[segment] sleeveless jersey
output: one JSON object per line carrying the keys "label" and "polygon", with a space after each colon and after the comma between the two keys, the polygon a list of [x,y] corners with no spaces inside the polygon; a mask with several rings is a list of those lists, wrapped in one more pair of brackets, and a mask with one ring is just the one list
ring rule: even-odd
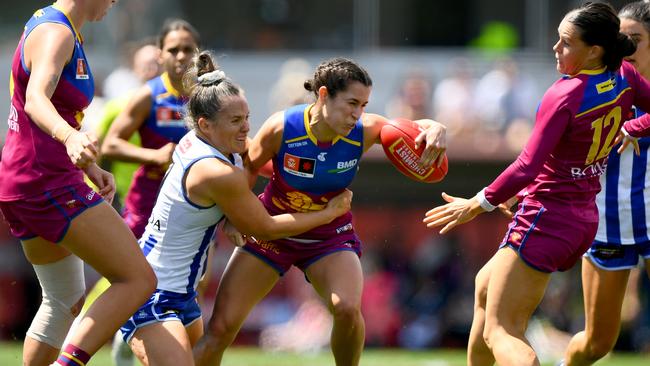
{"label": "sleeveless jersey", "polygon": [[[309,128],[309,111],[312,105],[298,105],[286,110],[284,114],[284,128],[282,144],[278,153],[273,160],[274,171],[270,181],[260,198],[271,215],[286,213],[317,211],[326,207],[328,200],[340,193],[349,186],[357,172],[359,160],[363,152],[363,126],[360,119],[347,136],[338,136],[331,143],[325,144],[319,143]],[[351,214],[349,212],[329,223],[295,237],[306,239],[322,240],[343,232],[352,231]]]}
{"label": "sleeveless jersey", "polygon": [[[650,183],[648,153],[650,146],[650,137],[638,139],[641,155],[637,156],[632,148],[627,149],[619,155],[616,151],[618,147],[613,148],[608,160],[606,173],[601,177],[600,181],[603,188],[596,198],[599,211],[599,225],[596,240],[609,243],[627,245],[644,243],[650,241],[650,225],[647,220],[650,216],[650,199],[650,192],[647,188]],[[639,117],[646,113],[635,107],[635,117]]]}
{"label": "sleeveless jersey", "polygon": [[[172,85],[166,72],[161,75],[147,82],[147,86],[152,90],[152,106],[149,115],[139,129],[142,148],[157,149],[170,142],[177,143],[188,131],[184,122],[184,104],[187,100]],[[142,165],[136,170],[128,193],[125,199],[125,205],[129,212],[146,217],[150,214],[154,204],[158,190],[165,172],[163,167],[155,165]]]}
{"label": "sleeveless jersey", "polygon": [[217,224],[224,216],[220,208],[216,206],[204,207],[189,201],[183,179],[188,169],[199,160],[207,158],[216,158],[242,168],[242,159],[237,153],[233,155],[234,163],[230,162],[222,153],[198,137],[192,130],[184,136],[174,151],[172,162],[161,185],[159,194],[144,233],[139,241],[142,251],[157,275],[158,281],[157,289],[181,293],[190,293],[194,291],[205,270],[208,250]]}
{"label": "sleeveless jersey", "polygon": [[83,40],[68,17],[53,5],[36,11],[27,23],[13,57],[10,78],[11,105],[8,120],[9,127],[0,163],[0,200],[9,201],[22,199],[40,194],[46,191],[78,183],[83,183],[83,173],[69,159],[64,145],[54,139],[35,124],[24,111],[26,90],[30,77],[30,71],[25,63],[23,47],[26,39],[35,28],[44,23],[53,23],[62,24],[69,28],[74,37],[74,48],[69,61],[64,67],[58,83],[51,98],[52,103],[60,116],[76,129],[80,129],[83,116],[82,112],[91,102],[94,92],[94,81],[82,46]]}

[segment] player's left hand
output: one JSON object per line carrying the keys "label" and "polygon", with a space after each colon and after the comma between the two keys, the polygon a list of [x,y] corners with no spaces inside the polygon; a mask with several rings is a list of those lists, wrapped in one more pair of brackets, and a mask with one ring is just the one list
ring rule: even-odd
{"label": "player's left hand", "polygon": [[116,191],[116,187],[113,175],[110,173],[102,169],[95,163],[90,163],[87,167],[83,169],[85,173],[93,184],[99,189],[99,194],[111,205]]}
{"label": "player's left hand", "polygon": [[[428,168],[434,164],[438,168],[443,162],[447,147],[446,136],[446,127],[440,123],[432,120],[417,120],[416,123],[425,128],[415,139],[415,144],[416,150],[424,141],[425,145],[425,149],[418,163],[419,167],[424,168]],[[421,122],[428,121],[428,126]]]}
{"label": "player's left hand", "polygon": [[430,228],[445,225],[438,233],[443,234],[448,232],[456,226],[470,221],[480,213],[484,212],[476,198],[467,199],[451,196],[443,192],[442,197],[448,203],[444,205],[436,207],[426,213],[423,222]]}

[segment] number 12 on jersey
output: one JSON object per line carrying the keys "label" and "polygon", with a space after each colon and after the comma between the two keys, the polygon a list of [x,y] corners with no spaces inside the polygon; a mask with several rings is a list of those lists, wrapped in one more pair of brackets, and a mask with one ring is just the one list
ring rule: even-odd
{"label": "number 12 on jersey", "polygon": [[[592,144],[591,144],[585,164],[587,165],[591,164],[595,161],[607,157],[613,147],[613,141],[619,130],[621,119],[621,106],[617,106],[609,111],[607,115],[601,117],[595,120],[591,124],[592,128],[594,131]],[[601,147],[601,137],[604,129],[611,126],[611,128],[608,133],[603,145]]]}

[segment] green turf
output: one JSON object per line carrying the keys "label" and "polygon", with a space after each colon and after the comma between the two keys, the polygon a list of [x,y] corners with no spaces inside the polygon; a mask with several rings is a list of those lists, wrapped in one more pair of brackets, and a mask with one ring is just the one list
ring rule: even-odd
{"label": "green turf", "polygon": [[[364,350],[361,366],[458,366],[465,365],[465,353],[461,350],[437,350],[417,352],[400,350],[374,349]],[[284,353],[266,353],[256,348],[234,348],[227,350],[222,366],[333,366],[334,362],[330,354],[326,352],[315,354],[300,355]],[[645,366],[650,365],[650,355],[628,354],[616,354],[596,364],[599,366]],[[21,345],[17,343],[0,343],[0,366],[20,365],[20,359]],[[95,366],[111,366],[108,348],[103,348],[88,365]],[[552,366],[551,362],[543,365]]]}

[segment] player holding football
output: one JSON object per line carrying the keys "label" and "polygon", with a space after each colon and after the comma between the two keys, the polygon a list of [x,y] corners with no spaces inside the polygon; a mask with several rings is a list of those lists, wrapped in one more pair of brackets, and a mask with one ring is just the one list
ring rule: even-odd
{"label": "player holding football", "polygon": [[600,188],[599,176],[604,173],[608,155],[615,143],[615,137],[623,121],[633,116],[632,105],[636,105],[647,111],[650,106],[650,85],[631,64],[623,61],[623,57],[633,54],[636,47],[634,42],[619,31],[619,19],[610,5],[602,3],[589,3],[566,14],[558,29],[559,39],[553,48],[557,62],[557,70],[565,75],[548,89],[539,107],[533,132],[523,152],[494,182],[470,200],[443,195],[448,204],[433,209],[426,214],[427,227],[443,226],[442,234],[517,195],[522,199],[498,251],[476,276],[474,316],[468,348],[468,365],[535,365],[540,364],[524,334],[530,317],[543,297],[551,273],[571,268],[592,243],[598,226],[598,211],[594,199]]}
{"label": "player holding football", "polygon": [[[260,199],[270,214],[318,211],[324,208],[329,199],[348,187],[356,173],[361,156],[372,145],[379,142],[380,129],[389,121],[382,116],[364,113],[370,95],[372,82],[367,72],[353,61],[343,58],[335,58],[321,63],[316,70],[313,79],[305,82],[305,88],[316,95],[317,101],[310,105],[298,105],[272,115],[264,124],[251,142],[246,165],[253,183],[259,169],[272,158],[274,168],[271,179]],[[353,228],[350,212],[329,223],[297,236],[271,241],[256,241],[249,237],[245,244],[241,236],[234,235],[234,239],[244,246],[235,250],[223,275],[216,297],[214,309],[205,335],[194,349],[197,365],[218,365],[226,348],[230,345],[250,311],[273,287],[280,277],[293,265],[301,269],[327,305],[334,318],[331,345],[337,365],[357,365],[363,348],[365,326],[360,310],[363,281],[360,262],[361,244]],[[415,139],[418,144],[427,143],[420,163],[425,166],[442,163],[446,146],[444,126],[431,120],[419,120],[419,124],[426,129]]]}

